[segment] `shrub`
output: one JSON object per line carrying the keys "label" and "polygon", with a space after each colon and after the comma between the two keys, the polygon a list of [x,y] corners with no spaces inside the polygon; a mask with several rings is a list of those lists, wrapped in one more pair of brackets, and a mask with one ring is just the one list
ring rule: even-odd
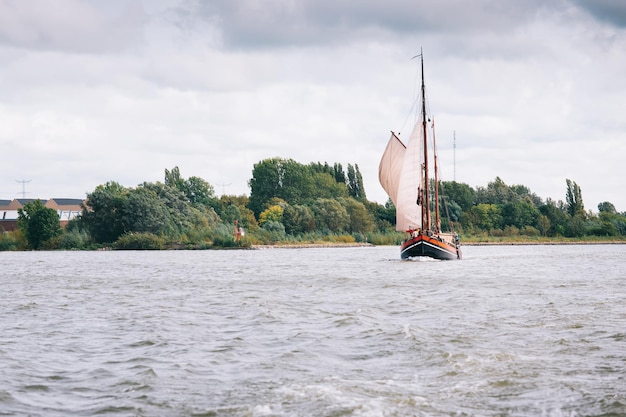
{"label": "shrub", "polygon": [[14,233],[6,232],[2,232],[0,235],[0,251],[12,251],[18,249],[18,241]]}
{"label": "shrub", "polygon": [[75,228],[73,230],[67,231],[57,239],[55,246],[59,249],[83,249],[87,248],[90,243],[90,239],[88,234],[84,231],[81,231]]}
{"label": "shrub", "polygon": [[152,233],[146,232],[139,233],[127,233],[123,235],[114,243],[113,248],[119,250],[158,250],[163,249],[165,243],[164,239]]}
{"label": "shrub", "polygon": [[536,237],[540,235],[540,231],[534,227],[532,226],[524,226],[521,231],[520,230],[521,235],[532,237]]}

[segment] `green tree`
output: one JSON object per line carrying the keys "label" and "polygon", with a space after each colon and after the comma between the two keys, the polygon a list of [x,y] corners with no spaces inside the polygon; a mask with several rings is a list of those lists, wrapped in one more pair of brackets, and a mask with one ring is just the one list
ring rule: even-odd
{"label": "green tree", "polygon": [[533,204],[528,197],[523,200],[518,200],[507,203],[502,206],[502,217],[504,226],[513,225],[520,229],[521,229],[527,226],[532,226],[536,225],[537,220],[540,214],[539,210]]}
{"label": "green tree", "polygon": [[284,210],[280,205],[273,205],[268,208],[260,213],[259,219],[259,223],[262,227],[268,221],[279,223],[282,223]]}
{"label": "green tree", "polygon": [[310,195],[303,195],[303,200],[306,200],[320,198],[333,198],[348,197],[348,190],[346,184],[342,182],[337,182],[334,177],[327,173],[316,173],[312,175],[312,180],[316,187],[311,187],[312,191]]}
{"label": "green tree", "polygon": [[373,231],[374,227],[374,221],[372,216],[363,203],[352,198],[348,198],[339,200],[345,208],[349,216],[349,223],[348,228],[349,232],[354,233],[358,232],[365,233]]}
{"label": "green tree", "polygon": [[349,227],[350,218],[345,208],[335,199],[325,199],[321,198],[316,200],[313,209],[315,218],[315,222],[318,227],[324,228],[330,232],[334,233],[343,232]]}
{"label": "green tree", "polygon": [[62,234],[62,230],[60,226],[59,217],[55,210],[44,206],[42,200],[35,200],[28,203],[22,208],[18,209],[18,227],[22,232],[26,238],[30,246],[34,249],[39,249],[43,243],[53,238]]}
{"label": "green tree", "polygon": [[362,176],[360,172],[357,164],[354,165],[348,164],[348,171],[347,175],[348,179],[348,187],[349,195],[354,198],[358,200],[366,200],[366,194],[364,188]]}
{"label": "green tree", "polygon": [[267,203],[271,198],[276,197],[280,198],[291,204],[300,204],[311,195],[314,188],[312,173],[311,169],[290,159],[273,158],[271,159],[266,159],[254,165],[252,177],[249,181],[251,191],[249,203],[249,207],[255,214],[258,217],[265,208]]}
{"label": "green tree", "polygon": [[335,163],[333,167],[333,175],[336,182],[345,184],[346,182],[346,177],[342,166],[341,163]]}
{"label": "green tree", "polygon": [[160,201],[166,208],[169,214],[169,223],[167,227],[171,227],[169,234],[173,237],[177,235],[201,228],[213,228],[220,221],[219,217],[212,207],[199,204],[193,204],[182,191],[172,186],[159,182],[154,183],[144,182],[140,187],[154,192]]}
{"label": "green tree", "polygon": [[463,219],[463,223],[487,231],[494,229],[502,229],[503,221],[500,206],[493,204],[486,204],[482,203],[475,206],[473,206],[469,212],[464,213]]}
{"label": "green tree", "polygon": [[482,187],[477,187],[476,192],[476,199],[477,203],[488,204],[506,204],[514,199],[514,195],[509,186],[508,187],[500,177],[497,177],[493,182],[489,182],[486,188]]}
{"label": "green tree", "polygon": [[550,230],[551,224],[549,219],[546,215],[540,214],[540,215],[537,222],[537,226],[542,236],[547,236],[548,231]]}
{"label": "green tree", "polygon": [[195,205],[199,204],[213,207],[217,206],[218,202],[215,196],[213,186],[203,179],[199,177],[193,176],[185,179],[181,176],[179,168],[176,166],[170,171],[165,168],[165,185],[169,186],[178,190],[185,196],[188,201]]}
{"label": "green tree", "polygon": [[450,182],[441,181],[439,187],[439,194],[445,196],[450,202],[454,202],[460,206],[461,210],[464,211],[470,210],[474,204],[476,191],[467,184],[454,181]]}
{"label": "green tree", "polygon": [[598,209],[600,213],[616,214],[617,212],[615,206],[611,203],[607,201],[598,204]]}
{"label": "green tree", "polygon": [[304,205],[287,205],[284,210],[283,217],[283,223],[288,234],[295,235],[315,231],[315,223],[314,216],[310,208]]}
{"label": "green tree", "polygon": [[568,221],[568,217],[565,211],[561,208],[562,204],[557,205],[557,203],[550,199],[548,199],[545,204],[539,207],[539,212],[548,218],[550,225],[546,233],[547,236],[551,236],[564,235],[566,226]]}
{"label": "green tree", "polygon": [[582,217],[584,219],[586,215],[584,208],[582,197],[582,193],[580,188],[576,182],[566,179],[567,189],[566,196],[567,212],[571,217],[578,216]]}
{"label": "green tree", "polygon": [[116,182],[107,182],[106,184],[97,186],[93,192],[87,195],[87,199],[83,206],[81,217],[81,221],[86,227],[93,239],[98,243],[112,243],[124,233],[124,227],[121,216],[123,206],[128,190]]}
{"label": "green tree", "polygon": [[580,215],[575,215],[569,219],[565,228],[565,237],[581,237],[585,235],[585,219]]}
{"label": "green tree", "polygon": [[121,210],[121,222],[124,233],[133,232],[139,233],[144,232],[156,235],[168,235],[173,236],[177,231],[172,223],[169,210],[163,201],[159,197],[155,191],[145,187],[140,187],[128,191],[124,200]]}

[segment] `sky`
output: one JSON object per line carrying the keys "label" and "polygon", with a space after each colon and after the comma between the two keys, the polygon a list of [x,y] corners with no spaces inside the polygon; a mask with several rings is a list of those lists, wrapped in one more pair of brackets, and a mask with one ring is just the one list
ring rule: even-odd
{"label": "sky", "polygon": [[435,119],[441,179],[484,188],[498,176],[508,185],[524,185],[543,199],[565,200],[567,178],[580,185],[585,209],[597,212],[597,204],[608,200],[621,212],[626,210],[626,3],[615,0],[439,0],[349,0],[57,0],[53,2],[0,0],[0,199],[27,198],[84,198],[99,185],[113,180],[127,187],[164,180],[164,170],[178,166],[183,177],[198,176],[211,183],[217,194],[250,195],[248,184],[255,164],[269,157],[292,159],[303,164],[322,162],[359,165],[368,199],[382,204],[388,199],[378,180],[378,165],[391,131],[411,133],[412,107],[418,90],[419,62],[410,58],[423,51],[428,107]]}

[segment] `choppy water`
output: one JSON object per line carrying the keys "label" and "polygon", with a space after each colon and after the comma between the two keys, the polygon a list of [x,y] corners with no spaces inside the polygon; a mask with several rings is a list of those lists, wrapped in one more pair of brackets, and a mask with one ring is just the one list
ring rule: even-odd
{"label": "choppy water", "polygon": [[400,261],[398,247],[319,249],[279,249],[240,251],[97,252],[40,252],[0,253],[0,416],[558,416],[626,416],[626,245],[594,246],[540,246],[464,247],[464,261]]}

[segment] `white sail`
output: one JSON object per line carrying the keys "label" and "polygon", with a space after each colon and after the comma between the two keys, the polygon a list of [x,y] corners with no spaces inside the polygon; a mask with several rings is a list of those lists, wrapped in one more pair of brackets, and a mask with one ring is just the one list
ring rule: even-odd
{"label": "white sail", "polygon": [[397,195],[400,175],[405,154],[406,147],[394,132],[392,132],[386,148],[381,159],[379,166],[379,179],[380,183],[396,207],[398,202]]}
{"label": "white sail", "polygon": [[392,134],[379,165],[379,180],[396,207],[396,231],[404,231],[421,228],[421,214],[420,207],[417,203],[418,195],[418,189],[422,182],[423,144],[421,120],[418,120],[410,137],[406,147],[395,134]]}
{"label": "white sail", "polygon": [[423,144],[421,120],[415,125],[409,141],[402,165],[398,190],[398,202],[396,205],[396,230],[401,231],[405,231],[413,229],[421,228],[421,207],[417,204],[418,196],[418,188],[422,185]]}

